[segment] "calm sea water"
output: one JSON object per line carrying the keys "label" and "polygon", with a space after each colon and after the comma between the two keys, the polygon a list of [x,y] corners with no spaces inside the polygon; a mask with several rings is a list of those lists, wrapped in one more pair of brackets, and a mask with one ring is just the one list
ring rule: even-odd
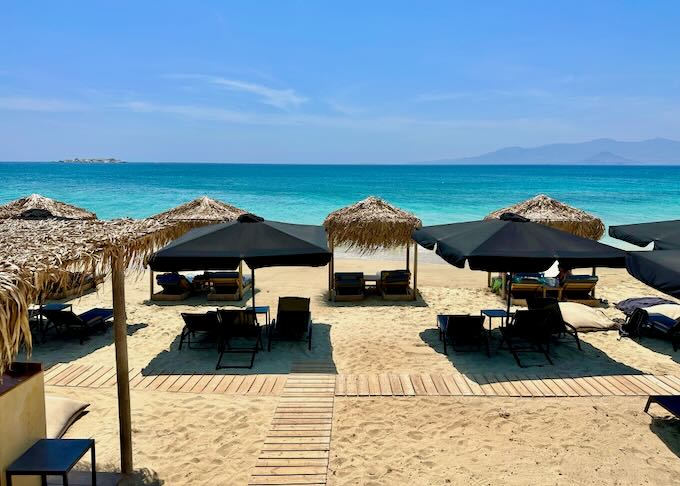
{"label": "calm sea water", "polygon": [[416,214],[427,224],[432,224],[479,219],[491,211],[543,193],[598,215],[607,225],[680,218],[680,167],[492,166],[276,165],[178,164],[142,163],[85,165],[52,163],[8,163],[0,163],[0,204],[30,193],[38,193],[93,210],[102,219],[121,217],[146,217],[201,195],[220,199],[273,220],[319,224],[329,212],[370,195],[375,195]]}

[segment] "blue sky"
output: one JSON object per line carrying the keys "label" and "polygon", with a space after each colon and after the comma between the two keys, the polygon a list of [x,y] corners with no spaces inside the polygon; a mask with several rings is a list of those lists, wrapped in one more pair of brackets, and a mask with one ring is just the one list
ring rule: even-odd
{"label": "blue sky", "polygon": [[0,160],[48,160],[79,156],[112,156],[131,161],[314,162],[396,162],[432,160],[472,155],[510,145],[528,146],[605,137],[629,140],[663,137],[680,139],[680,2],[628,1],[369,2],[289,1],[228,2],[224,1],[158,2],[37,2],[25,0],[3,2],[0,21]]}

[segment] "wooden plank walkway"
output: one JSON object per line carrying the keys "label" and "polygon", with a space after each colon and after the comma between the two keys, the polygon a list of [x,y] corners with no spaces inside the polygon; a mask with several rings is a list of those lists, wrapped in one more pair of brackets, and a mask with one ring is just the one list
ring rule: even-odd
{"label": "wooden plank walkway", "polygon": [[[287,375],[238,375],[216,374],[197,375],[189,374],[176,374],[161,371],[144,374],[141,369],[132,368],[130,372],[130,388],[134,390],[165,391],[188,393],[209,393],[263,396],[279,396],[284,387],[287,379]],[[102,366],[85,366],[60,363],[45,371],[45,384],[49,386],[81,387],[94,388],[110,387],[116,384],[115,368]]]}
{"label": "wooden plank walkway", "polygon": [[[680,395],[680,377],[672,375],[650,375],[646,374],[583,376],[561,374],[512,372],[502,374],[412,373],[384,373],[335,375],[335,368],[331,365],[313,362],[295,365],[291,374],[316,374],[334,378],[334,396],[352,397],[457,396],[561,397]],[[174,374],[166,369],[146,374],[140,369],[130,369],[130,387],[134,390],[165,391],[187,393],[210,393],[257,396],[279,396],[285,388],[290,375],[270,375]],[[115,368],[106,366],[79,365],[60,363],[45,371],[45,384],[51,386],[100,388],[114,386],[116,382]]]}
{"label": "wooden plank walkway", "polygon": [[276,485],[305,485],[309,486],[326,484],[330,450],[336,379],[332,367],[313,363],[309,364],[295,364],[284,387],[268,433],[249,481],[249,486]]}
{"label": "wooden plank walkway", "polygon": [[465,374],[404,373],[402,374],[384,373],[382,374],[337,375],[334,395],[344,397],[372,397],[445,396],[536,397],[589,397],[614,396],[680,395],[680,378],[672,375],[614,375],[588,376],[517,373],[493,374]]}

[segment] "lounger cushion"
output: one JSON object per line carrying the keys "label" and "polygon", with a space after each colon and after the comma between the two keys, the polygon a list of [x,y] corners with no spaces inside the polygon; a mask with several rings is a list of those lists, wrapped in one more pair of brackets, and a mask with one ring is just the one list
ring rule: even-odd
{"label": "lounger cushion", "polygon": [[601,311],[579,303],[569,302],[560,302],[559,307],[564,321],[574,327],[579,332],[599,331],[616,329],[617,325]]}
{"label": "lounger cushion", "polygon": [[660,314],[668,317],[672,319],[680,319],[680,305],[676,304],[661,304],[648,307],[645,310],[650,314]]}
{"label": "lounger cushion", "polygon": [[75,421],[83,415],[90,404],[65,397],[50,395],[45,395],[46,427],[46,439],[56,439],[61,438]]}

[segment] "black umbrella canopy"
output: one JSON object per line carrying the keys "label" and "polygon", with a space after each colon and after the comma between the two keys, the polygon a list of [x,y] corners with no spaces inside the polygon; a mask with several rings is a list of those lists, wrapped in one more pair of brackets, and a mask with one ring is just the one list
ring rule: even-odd
{"label": "black umbrella canopy", "polygon": [[219,270],[235,269],[242,260],[252,269],[275,266],[324,266],[331,260],[325,229],[321,226],[292,224],[270,221],[251,215],[242,215],[238,220],[228,223],[212,225],[195,229],[174,241],[151,256],[148,263],[153,271]]}
{"label": "black umbrella canopy", "polygon": [[680,220],[664,221],[616,226],[609,227],[609,235],[614,238],[622,240],[635,245],[643,247],[653,242],[654,244],[654,249],[660,250],[675,249],[680,249]]}
{"label": "black umbrella canopy", "polygon": [[413,239],[423,247],[433,250],[450,264],[463,268],[467,260],[471,269],[477,270],[507,272],[533,272],[546,271],[557,259],[562,264],[571,268],[586,267],[625,267],[625,251],[539,224],[531,222],[525,218],[511,213],[507,213],[496,219],[423,227],[413,232]]}
{"label": "black umbrella canopy", "polygon": [[649,251],[629,252],[626,259],[626,265],[629,273],[637,279],[646,284],[658,290],[677,298],[680,298],[680,250],[666,250],[662,251]]}

